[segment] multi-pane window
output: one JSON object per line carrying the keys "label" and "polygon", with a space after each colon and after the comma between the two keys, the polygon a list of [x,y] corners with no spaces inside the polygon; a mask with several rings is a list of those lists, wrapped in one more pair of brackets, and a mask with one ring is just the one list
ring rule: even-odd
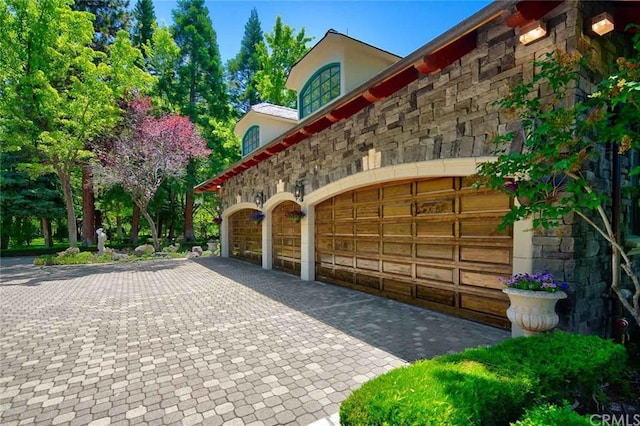
{"label": "multi-pane window", "polygon": [[331,63],[318,70],[307,82],[300,93],[300,118],[304,118],[340,95],[340,63]]}
{"label": "multi-pane window", "polygon": [[243,138],[242,145],[242,155],[244,156],[248,154],[259,147],[259,126],[255,125],[247,130]]}

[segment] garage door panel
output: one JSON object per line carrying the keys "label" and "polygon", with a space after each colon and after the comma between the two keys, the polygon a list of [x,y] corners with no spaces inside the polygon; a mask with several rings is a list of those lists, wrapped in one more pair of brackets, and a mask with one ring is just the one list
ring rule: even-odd
{"label": "garage door panel", "polygon": [[454,223],[448,221],[442,222],[438,222],[420,221],[416,223],[416,231],[417,237],[444,236],[449,236],[453,237],[455,234],[455,230]]}
{"label": "garage door panel", "polygon": [[387,218],[398,217],[410,217],[412,213],[412,204],[409,202],[405,203],[399,204],[387,204],[382,207],[383,217]]}
{"label": "garage door panel", "polygon": [[356,218],[358,219],[369,218],[378,218],[379,216],[379,206],[377,205],[373,205],[369,206],[360,206],[356,208]]}
{"label": "garage door panel", "polygon": [[420,244],[416,244],[416,257],[423,259],[441,259],[454,260],[454,251],[455,247],[451,245]]}
{"label": "garage door panel", "polygon": [[262,260],[262,247],[261,224],[248,219],[252,213],[258,212],[258,210],[246,209],[237,212],[230,216],[229,235],[231,251],[230,249],[230,256],[234,257],[257,264],[261,264]]}
{"label": "garage door panel", "polygon": [[498,226],[501,220],[497,219],[496,220],[488,221],[477,222],[473,221],[462,222],[460,225],[460,237],[493,236],[500,236],[507,235],[505,231],[498,230]]}
{"label": "garage door panel", "polygon": [[378,222],[374,221],[368,221],[366,222],[359,222],[355,224],[356,232],[356,236],[377,236],[380,234]]}
{"label": "garage door panel", "polygon": [[375,275],[369,275],[362,273],[356,273],[356,284],[373,289],[380,289],[380,280],[379,276]]}
{"label": "garage door panel", "polygon": [[383,278],[383,291],[394,293],[405,296],[413,296],[413,289],[415,285],[409,282],[387,278]]}
{"label": "garage door panel", "polygon": [[364,241],[360,239],[356,241],[356,252],[361,253],[371,253],[375,254],[379,253],[379,241]]}
{"label": "garage door panel", "polygon": [[440,215],[447,214],[451,214],[455,213],[455,200],[449,199],[443,200],[420,200],[416,202],[416,215],[419,216]]}
{"label": "garage door panel", "polygon": [[506,248],[478,247],[468,247],[462,246],[460,249],[460,259],[463,261],[468,261],[488,263],[494,263],[508,265],[511,263],[511,253],[510,249]]}
{"label": "garage door panel", "polygon": [[403,243],[399,243],[383,242],[383,255],[400,256],[409,257],[412,255],[413,245],[411,242]]}
{"label": "garage door panel", "polygon": [[510,208],[510,199],[506,197],[501,193],[497,192],[485,192],[479,193],[475,192],[473,193],[461,198],[461,213],[496,211],[494,210],[505,211]]}
{"label": "garage door panel", "polygon": [[431,194],[444,191],[453,191],[455,188],[455,182],[454,178],[438,178],[434,179],[431,179],[419,181],[416,185],[417,187],[416,193],[418,194],[427,193]]}
{"label": "garage door panel", "polygon": [[389,274],[395,274],[407,276],[411,277],[412,265],[408,264],[399,263],[383,260],[382,265],[382,272]]}
{"label": "garage door panel", "polygon": [[489,288],[500,290],[504,288],[504,284],[498,280],[503,275],[499,273],[485,272],[466,271],[462,270],[460,273],[460,284],[465,285],[478,287]]}
{"label": "garage door panel", "polygon": [[453,283],[455,272],[452,268],[441,268],[426,266],[416,265],[416,278],[419,278],[433,280],[450,283]]}
{"label": "garage door panel", "polygon": [[404,184],[398,184],[391,186],[387,186],[382,188],[382,199],[387,201],[390,199],[397,197],[412,197],[412,183],[406,183]]}
{"label": "garage door panel", "polygon": [[405,236],[409,237],[412,236],[412,227],[411,223],[383,223],[383,236],[387,237],[390,236]]}
{"label": "garage door panel", "polygon": [[504,317],[509,304],[508,300],[501,300],[470,294],[461,294],[460,303],[461,308],[496,316]]}
{"label": "garage door panel", "polygon": [[452,290],[447,290],[418,284],[416,287],[416,298],[441,304],[448,306],[455,306],[455,292]]}
{"label": "garage door panel", "polygon": [[[508,210],[511,200],[504,195],[489,191],[478,192],[470,187],[463,187],[463,178],[446,177],[379,185],[344,194],[321,203],[317,208],[325,212],[324,217],[332,217],[333,237],[328,236],[326,227],[320,227],[316,234],[316,273],[319,278],[342,285],[353,286],[375,293],[436,308],[493,324],[507,325],[505,297],[501,292],[502,285],[496,278],[510,275],[512,268],[512,230],[497,231],[501,216]],[[317,219],[315,224],[326,225]]]}
{"label": "garage door panel", "polygon": [[361,269],[376,271],[376,272],[379,271],[379,260],[375,259],[357,258],[356,259],[356,268]]}

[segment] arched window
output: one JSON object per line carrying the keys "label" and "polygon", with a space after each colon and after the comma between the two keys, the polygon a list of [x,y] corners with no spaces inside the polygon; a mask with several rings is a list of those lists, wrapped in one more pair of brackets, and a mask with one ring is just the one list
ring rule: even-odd
{"label": "arched window", "polygon": [[331,63],[319,69],[307,82],[300,93],[300,118],[304,118],[328,103],[330,101],[340,95],[340,63]]}
{"label": "arched window", "polygon": [[259,126],[255,125],[249,128],[246,132],[243,138],[242,145],[242,155],[244,156],[248,154],[259,147]]}

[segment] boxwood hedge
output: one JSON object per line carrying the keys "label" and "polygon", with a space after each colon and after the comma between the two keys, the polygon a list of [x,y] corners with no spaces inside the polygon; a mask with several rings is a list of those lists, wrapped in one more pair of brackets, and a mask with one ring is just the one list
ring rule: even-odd
{"label": "boxwood hedge", "polygon": [[[507,425],[520,419],[527,410],[546,403],[562,405],[563,401],[573,401],[577,398],[590,397],[600,382],[613,380],[621,375],[626,365],[626,352],[622,346],[597,337],[556,332],[530,337],[510,339],[495,346],[470,349],[459,354],[436,357],[393,370],[366,383],[343,402],[340,409],[341,425],[425,425]],[[567,414],[563,408],[557,416],[561,417]]]}

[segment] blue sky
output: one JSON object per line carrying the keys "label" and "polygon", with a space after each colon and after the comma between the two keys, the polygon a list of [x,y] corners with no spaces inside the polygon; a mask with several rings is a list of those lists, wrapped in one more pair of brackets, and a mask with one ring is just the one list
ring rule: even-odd
{"label": "blue sky", "polygon": [[[331,28],[367,43],[401,56],[406,56],[482,8],[492,1],[484,0],[359,1],[205,1],[217,36],[221,55],[224,62],[238,54],[244,29],[252,8],[256,6],[263,32],[271,32],[277,16],[281,16],[284,23],[298,30],[304,27],[306,35],[315,37],[309,46],[315,44]],[[177,2],[169,0],[153,0],[159,24],[172,25],[171,10],[176,7]]]}

